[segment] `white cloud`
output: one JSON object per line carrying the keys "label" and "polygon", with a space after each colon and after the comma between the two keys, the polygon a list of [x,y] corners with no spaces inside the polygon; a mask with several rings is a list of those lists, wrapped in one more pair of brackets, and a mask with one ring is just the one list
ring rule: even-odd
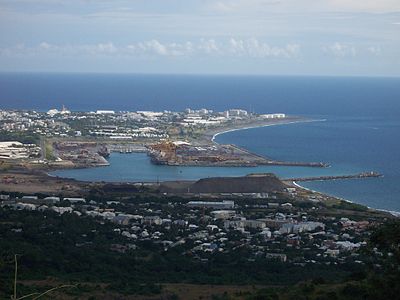
{"label": "white cloud", "polygon": [[274,60],[300,60],[309,59],[311,52],[318,56],[324,55],[333,57],[339,59],[349,59],[357,57],[360,59],[370,59],[374,57],[382,57],[382,49],[380,45],[373,44],[367,45],[357,45],[349,43],[336,42],[317,48],[317,52],[312,48],[295,43],[289,43],[282,45],[273,45],[257,38],[240,39],[232,36],[232,38],[219,40],[213,39],[201,39],[197,41],[173,42],[164,42],[154,39],[146,41],[131,43],[127,45],[116,45],[112,42],[98,43],[94,44],[62,45],[52,44],[48,42],[42,42],[35,46],[29,47],[23,44],[19,44],[13,47],[0,48],[0,57],[28,57],[32,60],[35,56],[52,58],[64,57],[117,58],[140,59],[145,60],[149,58],[176,59],[185,57],[190,59],[201,58],[239,58],[263,61]]}
{"label": "white cloud", "polygon": [[382,51],[381,47],[378,45],[358,45],[357,47],[351,44],[342,43],[338,42],[334,42],[336,43],[322,47],[322,51],[326,54],[333,56],[337,58],[349,58],[358,56],[368,57],[379,56]]}
{"label": "white cloud", "polygon": [[147,42],[141,43],[139,43],[139,48],[145,52],[148,51],[153,52],[158,55],[167,55],[168,53],[167,47],[156,40],[152,40]]}
{"label": "white cloud", "polygon": [[326,53],[330,54],[338,58],[342,58],[351,56],[352,57],[356,56],[357,52],[355,47],[351,45],[335,42],[334,44],[324,47],[323,46],[323,51]]}
{"label": "white cloud", "polygon": [[121,47],[121,52],[126,52],[125,49],[129,50],[127,54],[132,53],[142,55],[147,55],[170,56],[182,56],[191,54],[193,51],[193,45],[191,42],[179,43],[174,42],[170,43],[162,43],[154,39],[152,40],[129,45],[126,47]]}
{"label": "white cloud", "polygon": [[371,46],[367,48],[367,51],[371,54],[376,55],[380,55],[381,51],[381,48],[378,46]]}
{"label": "white cloud", "polygon": [[270,46],[269,44],[265,43],[253,38],[246,40],[236,40],[231,37],[230,44],[230,51],[235,54],[241,55],[245,55],[256,58],[277,57],[290,58],[299,55],[300,46],[296,44],[289,44],[283,47]]}
{"label": "white cloud", "polygon": [[48,50],[52,48],[53,47],[49,44],[45,42],[43,42],[39,44],[39,48],[46,50]]}
{"label": "white cloud", "polygon": [[221,52],[220,47],[219,47],[214,39],[210,39],[206,40],[202,39],[200,43],[197,47],[200,51],[202,51],[207,54],[220,54]]}
{"label": "white cloud", "polygon": [[247,57],[256,58],[280,58],[287,59],[295,57],[299,54],[300,48],[299,44],[288,44],[282,47],[272,46],[267,43],[254,38],[246,39],[232,39],[217,42],[215,39],[201,39],[196,42],[189,41],[164,43],[154,39],[147,41],[134,43],[124,46],[116,46],[111,42],[94,44],[72,45],[59,45],[43,42],[36,46],[28,47],[21,45],[13,47],[0,49],[0,55],[5,56],[44,55],[55,55],[70,56],[74,55],[107,56],[127,56],[158,57],[203,56]]}
{"label": "white cloud", "polygon": [[101,43],[95,46],[95,51],[97,51],[101,53],[113,53],[117,52],[117,48],[113,45],[114,44],[110,42],[108,43],[104,43],[106,44]]}

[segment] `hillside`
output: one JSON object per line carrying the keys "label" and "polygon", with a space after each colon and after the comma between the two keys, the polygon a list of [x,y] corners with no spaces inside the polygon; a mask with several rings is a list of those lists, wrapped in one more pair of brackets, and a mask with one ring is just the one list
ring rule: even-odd
{"label": "hillside", "polygon": [[189,191],[192,193],[266,193],[274,191],[279,191],[283,190],[285,186],[280,179],[273,174],[258,174],[256,175],[249,175],[242,177],[225,177],[207,178],[201,179],[196,182],[190,186]]}

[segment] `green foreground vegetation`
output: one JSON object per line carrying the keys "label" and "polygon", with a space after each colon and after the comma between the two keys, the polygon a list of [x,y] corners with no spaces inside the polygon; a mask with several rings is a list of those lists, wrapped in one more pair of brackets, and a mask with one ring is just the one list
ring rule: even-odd
{"label": "green foreground vegetation", "polygon": [[[136,248],[123,253],[112,251],[112,245],[120,243],[123,238],[112,230],[112,224],[107,222],[99,222],[92,218],[68,214],[59,215],[53,212],[18,211],[1,208],[0,216],[0,299],[8,299],[13,292],[14,264],[14,254],[18,255],[19,266],[18,285],[19,296],[45,290],[50,286],[34,285],[36,281],[51,279],[63,284],[77,284],[77,287],[67,289],[62,292],[74,299],[87,299],[97,289],[124,295],[163,295],[163,284],[172,283],[208,284],[221,285],[249,285],[274,286],[238,295],[221,294],[214,299],[398,299],[400,292],[400,250],[400,221],[391,221],[375,229],[367,246],[363,249],[364,255],[371,257],[367,265],[360,264],[316,266],[299,266],[260,258],[255,260],[243,259],[248,256],[240,251],[227,254],[210,255],[208,261],[196,261],[181,254],[183,249],[176,247],[171,251],[163,252],[151,242],[141,241]],[[170,295],[173,299],[177,299],[179,295]]]}
{"label": "green foreground vegetation", "polygon": [[18,141],[25,144],[39,144],[40,139],[40,135],[30,132],[10,132],[2,130],[0,132],[0,142],[3,141]]}

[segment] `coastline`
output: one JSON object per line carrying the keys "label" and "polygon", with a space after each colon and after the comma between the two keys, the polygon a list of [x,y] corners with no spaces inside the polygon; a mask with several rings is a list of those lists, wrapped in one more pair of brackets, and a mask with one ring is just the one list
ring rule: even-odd
{"label": "coastline", "polygon": [[364,206],[371,210],[375,210],[384,212],[389,213],[394,216],[396,217],[400,217],[400,211],[387,210],[385,209],[375,208],[362,204],[355,202],[351,200],[347,199],[334,195],[328,194],[324,192],[317,191],[303,186],[294,181],[293,181],[291,183],[298,188],[308,191],[308,192],[320,194],[330,196],[346,202],[349,203],[359,204]]}
{"label": "coastline", "polygon": [[328,119],[303,119],[305,120],[290,121],[284,122],[280,122],[269,124],[259,125],[237,128],[228,129],[226,130],[214,133],[211,139],[212,142],[217,143],[215,140],[216,137],[223,134],[230,132],[238,131],[243,130],[258,128],[273,126],[281,125],[285,125],[299,123],[319,122],[323,122],[327,120]]}
{"label": "coastline", "polygon": [[[328,119],[300,119],[298,120],[285,121],[277,122],[273,122],[266,124],[255,124],[247,126],[241,127],[225,128],[227,129],[216,132],[205,132],[201,139],[208,140],[213,143],[219,144],[215,139],[220,135],[231,132],[242,130],[265,127],[281,125],[286,125],[300,123],[319,122],[323,122]],[[299,184],[295,182],[292,182],[295,186],[304,190],[314,193],[330,196],[349,203],[354,203],[358,204],[359,203],[346,199],[337,196],[314,190],[304,187]],[[377,210],[389,213],[397,217],[400,217],[400,212],[376,208],[372,208],[364,205],[370,209]],[[59,177],[48,172],[46,172],[48,176],[55,177]],[[81,167],[80,169],[85,169],[85,167]],[[72,177],[67,179],[73,179]]]}
{"label": "coastline", "polygon": [[211,138],[211,142],[219,144],[215,141],[216,137],[225,133],[231,132],[256,128],[268,127],[270,126],[285,125],[299,123],[321,122],[324,122],[328,119],[306,119],[302,120],[292,121],[283,122],[279,122],[268,124],[243,127],[227,129],[228,130],[219,131],[213,134]]}
{"label": "coastline", "polygon": [[[230,129],[223,131],[214,133],[211,139],[212,142],[218,144],[215,140],[217,136],[227,133],[242,130],[265,127],[280,125],[285,125],[298,123],[319,122],[324,122],[328,119],[313,119],[309,120],[305,119],[306,120],[301,120],[284,122],[280,122],[271,124],[267,124],[258,126],[251,126],[240,128],[236,128]],[[307,188],[293,181],[292,184],[297,187],[304,190],[314,193],[316,193],[333,197],[346,202],[351,203],[360,204],[348,199],[318,191]],[[369,209],[374,210],[385,212],[389,213],[396,217],[400,217],[400,211],[395,211],[371,207],[363,204],[359,205],[363,205]]]}

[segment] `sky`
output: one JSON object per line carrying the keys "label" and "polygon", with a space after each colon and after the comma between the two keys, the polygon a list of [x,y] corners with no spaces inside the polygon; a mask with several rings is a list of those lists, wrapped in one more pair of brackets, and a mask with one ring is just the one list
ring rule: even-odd
{"label": "sky", "polygon": [[280,75],[374,76],[400,76],[400,0],[150,0],[0,0],[0,71],[35,72],[90,72],[115,73],[228,74]]}

